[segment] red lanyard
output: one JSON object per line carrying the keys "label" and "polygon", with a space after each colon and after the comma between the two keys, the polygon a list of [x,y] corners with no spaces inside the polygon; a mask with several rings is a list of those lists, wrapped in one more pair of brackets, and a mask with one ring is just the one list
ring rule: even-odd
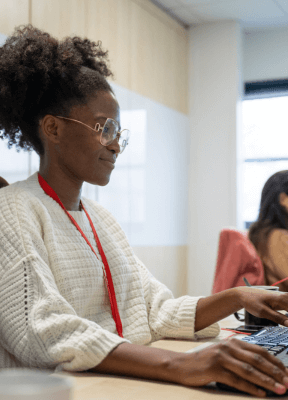
{"label": "red lanyard", "polygon": [[[90,217],[83,204],[80,199],[81,205],[88,219],[94,235],[96,243],[100,253],[102,261],[105,267],[105,270],[102,265],[102,268],[109,296],[110,304],[113,318],[115,322],[117,331],[119,336],[123,338],[123,333],[122,324],[119,313],[117,303],[113,282],[109,266],[104,252],[94,226]],[[62,208],[76,227],[92,250],[95,255],[99,259],[95,251],[87,238],[80,227],[75,220],[66,209],[56,193],[38,172],[38,180],[41,187],[45,192],[48,195],[56,201]]]}

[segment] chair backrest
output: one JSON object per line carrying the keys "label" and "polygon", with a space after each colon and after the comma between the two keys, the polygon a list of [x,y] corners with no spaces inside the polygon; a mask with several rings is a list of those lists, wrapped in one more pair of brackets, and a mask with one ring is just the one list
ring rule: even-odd
{"label": "chair backrest", "polygon": [[0,177],[0,189],[9,185],[9,184],[4,178]]}
{"label": "chair backrest", "polygon": [[227,289],[239,286],[244,286],[243,277],[246,277],[251,285],[265,285],[264,270],[262,262],[253,245],[250,241],[246,232],[242,232],[232,228],[225,228],[220,231],[219,241],[217,263],[214,278],[212,293],[214,294]]}

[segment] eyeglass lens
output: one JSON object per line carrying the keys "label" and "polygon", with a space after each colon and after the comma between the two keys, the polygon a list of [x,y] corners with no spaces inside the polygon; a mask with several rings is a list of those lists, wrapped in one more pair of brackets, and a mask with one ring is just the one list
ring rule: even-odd
{"label": "eyeglass lens", "polygon": [[[112,119],[108,118],[105,123],[102,130],[101,141],[102,145],[107,146],[113,142],[117,136],[118,135],[119,127],[117,122]],[[126,129],[121,132],[121,135],[119,139],[120,153],[122,153],[128,143],[129,137],[129,130]]]}

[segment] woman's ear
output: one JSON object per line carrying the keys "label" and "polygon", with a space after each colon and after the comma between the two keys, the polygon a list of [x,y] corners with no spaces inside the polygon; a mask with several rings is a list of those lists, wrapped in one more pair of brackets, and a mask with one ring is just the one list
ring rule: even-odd
{"label": "woman's ear", "polygon": [[282,192],[279,194],[279,198],[278,198],[280,205],[284,207],[287,213],[288,213],[288,195],[286,193]]}
{"label": "woman's ear", "polygon": [[51,115],[46,115],[40,122],[39,124],[41,128],[42,134],[42,136],[44,140],[48,140],[54,143],[58,143],[59,141],[59,123],[58,119]]}

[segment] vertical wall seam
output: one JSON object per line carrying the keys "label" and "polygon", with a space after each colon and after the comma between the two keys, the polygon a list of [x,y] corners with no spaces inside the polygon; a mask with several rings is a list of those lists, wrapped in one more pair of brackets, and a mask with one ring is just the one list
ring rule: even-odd
{"label": "vertical wall seam", "polygon": [[[129,29],[129,40],[128,44],[129,48],[129,53],[132,60],[132,3],[130,0],[128,4],[129,22],[130,20]],[[132,90],[132,68],[131,66],[132,62],[129,62],[129,67],[128,74],[129,78],[128,80],[129,90]],[[130,104],[129,105],[130,107]]]}
{"label": "vertical wall seam", "polygon": [[29,0],[28,7],[28,20],[29,24],[32,24],[32,0]]}

